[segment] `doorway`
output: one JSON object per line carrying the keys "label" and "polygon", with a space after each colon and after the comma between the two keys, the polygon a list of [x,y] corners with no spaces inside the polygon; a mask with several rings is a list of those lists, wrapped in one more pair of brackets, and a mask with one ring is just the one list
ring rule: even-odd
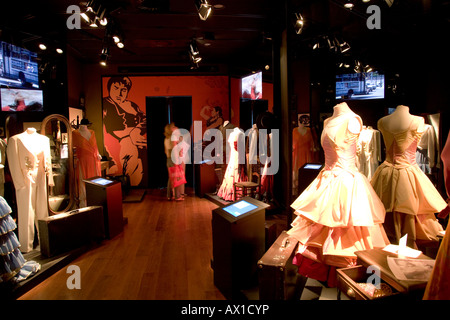
{"label": "doorway", "polygon": [[[164,128],[166,124],[174,122],[177,127],[190,131],[192,124],[192,96],[165,96],[163,97],[146,97],[147,122],[148,150],[148,182],[149,188],[162,188],[167,187],[168,176],[166,164],[166,157],[164,151]],[[186,173],[187,187],[193,187],[193,164],[186,164]],[[192,154],[192,147],[190,151]]]}

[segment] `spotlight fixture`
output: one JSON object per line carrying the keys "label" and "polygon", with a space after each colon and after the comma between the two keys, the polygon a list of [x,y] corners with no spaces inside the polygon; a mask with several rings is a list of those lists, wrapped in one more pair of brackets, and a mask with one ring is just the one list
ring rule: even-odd
{"label": "spotlight fixture", "polygon": [[103,47],[102,52],[100,56],[100,63],[102,66],[106,66],[107,65],[107,61],[109,56],[109,48],[107,47]]}
{"label": "spotlight fixture", "polygon": [[301,34],[303,30],[304,24],[304,20],[301,14],[300,13],[296,13],[296,21],[294,25],[295,31],[297,34]]}
{"label": "spotlight fixture", "polygon": [[361,68],[361,62],[357,60],[355,60],[355,63],[354,70],[356,73],[360,73],[362,71]]}
{"label": "spotlight fixture", "polygon": [[193,63],[198,63],[202,60],[202,56],[201,58],[195,39],[191,40],[189,48],[189,52],[190,58]]}
{"label": "spotlight fixture", "polygon": [[337,50],[336,41],[336,40],[329,37],[327,37],[327,43],[330,51],[335,51]]}
{"label": "spotlight fixture", "polygon": [[204,21],[207,20],[210,15],[212,10],[212,6],[209,4],[207,0],[195,0],[195,5],[197,9],[200,19]]}
{"label": "spotlight fixture", "polygon": [[350,0],[348,0],[344,5],[344,7],[351,10],[354,6],[353,2]]}
{"label": "spotlight fixture", "polygon": [[47,48],[45,44],[41,43],[40,42],[39,47],[41,50],[46,50]]}
{"label": "spotlight fixture", "polygon": [[345,41],[339,44],[339,45],[341,53],[344,53],[348,51],[349,49],[350,51],[350,44],[349,46],[348,42]]}
{"label": "spotlight fixture", "polygon": [[87,3],[86,7],[86,11],[83,13],[81,15],[86,22],[89,23],[90,27],[97,28],[99,24],[105,27],[108,23],[108,21],[105,15],[106,15],[106,8],[99,3],[98,1],[92,0]]}
{"label": "spotlight fixture", "polygon": [[63,52],[64,51],[60,48],[56,48],[56,52],[59,54],[62,54]]}

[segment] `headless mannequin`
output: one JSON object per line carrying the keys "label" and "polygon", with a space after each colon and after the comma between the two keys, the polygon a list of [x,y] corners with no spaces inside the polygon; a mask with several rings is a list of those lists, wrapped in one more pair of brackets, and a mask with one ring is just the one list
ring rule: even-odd
{"label": "headless mannequin", "polygon": [[[414,118],[419,116],[414,116],[409,113],[409,107],[403,105],[399,105],[393,113],[380,119],[378,122],[378,128],[380,125],[388,131],[394,134],[397,133],[402,132],[408,129],[413,119]],[[423,131],[425,127],[424,124],[424,120],[421,116],[421,122],[418,129],[419,132]]]}
{"label": "headless mannequin", "polygon": [[307,133],[307,127],[305,127],[303,123],[299,122],[298,125],[297,129],[299,133],[303,136]]}
{"label": "headless mannequin", "polygon": [[89,131],[87,126],[85,125],[80,125],[78,131],[79,129],[80,134],[87,140],[89,140],[91,136],[91,132]]}
{"label": "headless mannequin", "polygon": [[[330,118],[326,119],[327,122],[341,115],[352,112],[353,113],[351,109],[349,107],[346,102],[342,102],[344,103],[337,104],[333,109],[333,114]],[[362,125],[360,121],[358,120],[356,116],[351,118],[350,117],[348,124],[348,130],[352,133],[357,134],[358,132],[359,134],[362,129]],[[335,130],[336,130],[340,129],[338,125]],[[333,132],[333,136],[334,134],[336,132]]]}
{"label": "headless mannequin", "polygon": [[36,129],[32,127],[28,128],[27,127],[26,131],[29,135],[30,134],[36,133]]}

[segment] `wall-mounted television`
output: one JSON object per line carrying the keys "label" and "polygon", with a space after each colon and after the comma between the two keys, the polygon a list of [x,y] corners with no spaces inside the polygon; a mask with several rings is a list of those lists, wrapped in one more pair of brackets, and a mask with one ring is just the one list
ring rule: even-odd
{"label": "wall-mounted television", "polygon": [[241,81],[241,88],[242,98],[245,98],[254,100],[258,99],[262,99],[262,72],[258,72],[242,78]]}
{"label": "wall-mounted television", "polygon": [[1,110],[4,111],[16,112],[29,111],[43,111],[43,91],[39,89],[28,89],[6,88],[0,88],[0,96]]}
{"label": "wall-mounted television", "polygon": [[6,42],[0,41],[0,85],[11,87],[26,88],[39,88],[39,81],[38,58],[37,53],[11,44]]}
{"label": "wall-mounted television", "polygon": [[348,100],[360,100],[379,99],[383,99],[385,95],[385,75],[378,72],[368,72],[366,73],[356,73],[340,74],[336,75],[336,90],[335,94],[337,99]]}

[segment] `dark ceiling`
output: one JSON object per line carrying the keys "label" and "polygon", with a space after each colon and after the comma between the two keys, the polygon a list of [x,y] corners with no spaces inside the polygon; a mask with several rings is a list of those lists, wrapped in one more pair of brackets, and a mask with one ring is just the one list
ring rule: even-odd
{"label": "dark ceiling", "polygon": [[[119,64],[175,65],[189,63],[188,46],[191,39],[196,38],[203,60],[200,64],[245,64],[252,68],[260,68],[272,62],[272,37],[283,21],[283,1],[269,0],[210,0],[214,10],[207,21],[200,20],[193,0],[103,0],[103,4],[107,7],[109,16],[123,31],[125,48],[121,49],[111,45],[109,61]],[[352,44],[352,53],[377,59],[380,52],[396,52],[400,49],[405,51],[416,45],[415,38],[438,39],[441,32],[448,37],[450,11],[449,0],[394,0],[390,8],[384,0],[373,0],[368,3],[355,0],[356,6],[351,10],[345,9],[343,5],[347,0],[290,0],[287,10],[288,23],[293,23],[294,12],[301,12],[305,20],[304,32],[300,35],[290,34],[291,47],[295,55],[306,55],[316,39],[326,36],[338,36]],[[11,9],[3,9],[0,14],[1,34],[2,39],[37,51],[37,44],[43,40],[49,43],[67,45],[67,49],[78,59],[86,63],[98,62],[105,42],[106,27],[92,28],[81,20],[81,29],[69,30],[65,24],[69,16],[66,12],[69,5],[77,5],[83,10],[86,3],[73,0],[47,0],[43,1],[9,1]],[[368,30],[366,23],[368,16],[366,9],[371,3],[381,7],[382,30]],[[407,48],[402,45],[408,41]],[[381,47],[389,45],[388,49]]]}

